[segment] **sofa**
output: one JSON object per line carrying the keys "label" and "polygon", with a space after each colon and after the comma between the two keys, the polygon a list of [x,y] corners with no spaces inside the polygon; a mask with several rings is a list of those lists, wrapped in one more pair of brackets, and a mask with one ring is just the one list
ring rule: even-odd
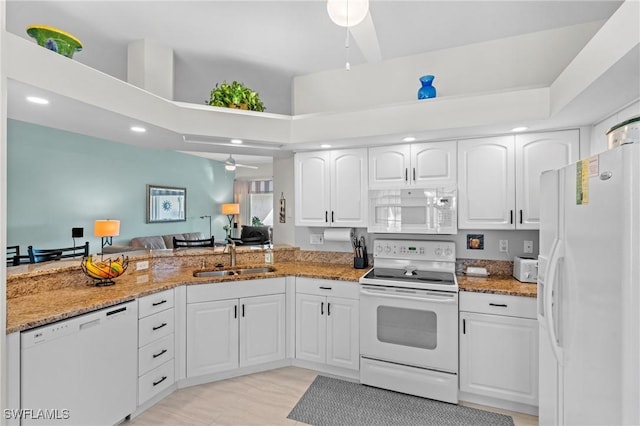
{"label": "sofa", "polygon": [[137,237],[132,239],[129,245],[133,248],[140,249],[151,249],[155,250],[162,249],[173,249],[173,238],[188,240],[195,240],[208,238],[201,232],[192,232],[194,233],[173,234],[158,236]]}

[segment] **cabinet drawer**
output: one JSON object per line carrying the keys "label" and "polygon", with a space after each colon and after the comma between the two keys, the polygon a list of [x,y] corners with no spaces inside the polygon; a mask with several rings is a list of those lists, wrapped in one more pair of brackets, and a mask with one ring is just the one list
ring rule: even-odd
{"label": "cabinet drawer", "polygon": [[537,311],[536,298],[483,293],[467,292],[461,291],[459,295],[459,311],[484,313],[535,319],[537,318]]}
{"label": "cabinet drawer", "polygon": [[170,309],[147,317],[139,320],[138,323],[139,328],[138,343],[140,348],[155,340],[173,333],[174,331],[174,310]]}
{"label": "cabinet drawer", "polygon": [[143,318],[156,313],[174,307],[174,289],[169,290],[163,291],[158,293],[143,297],[138,300],[139,304],[138,311],[139,318]]}
{"label": "cabinet drawer", "polygon": [[152,370],[139,378],[138,385],[138,404],[140,405],[153,397],[162,391],[170,387],[175,382],[174,373],[174,359],[167,362]]}
{"label": "cabinet drawer", "polygon": [[140,376],[146,373],[173,358],[174,358],[174,333],[154,341],[139,349],[139,354],[138,358],[139,362],[138,371],[138,375]]}
{"label": "cabinet drawer", "polygon": [[330,296],[354,299],[359,299],[359,292],[360,290],[359,283],[355,282],[314,279],[308,278],[300,277],[296,279],[296,293],[300,293],[325,296]]}

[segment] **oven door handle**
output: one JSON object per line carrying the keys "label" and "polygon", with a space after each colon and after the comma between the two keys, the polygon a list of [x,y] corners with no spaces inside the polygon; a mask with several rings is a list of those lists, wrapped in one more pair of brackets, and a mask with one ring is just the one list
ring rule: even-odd
{"label": "oven door handle", "polygon": [[398,292],[390,292],[382,290],[376,290],[368,288],[361,288],[360,292],[361,295],[405,300],[427,300],[442,303],[457,303],[456,294],[443,294],[431,293],[427,294],[421,293],[414,293],[410,295],[409,292],[405,295]]}

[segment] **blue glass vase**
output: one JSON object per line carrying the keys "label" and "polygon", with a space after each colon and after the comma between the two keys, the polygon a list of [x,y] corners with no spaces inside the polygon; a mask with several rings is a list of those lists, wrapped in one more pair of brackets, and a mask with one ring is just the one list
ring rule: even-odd
{"label": "blue glass vase", "polygon": [[436,88],[432,86],[432,84],[434,77],[433,75],[426,75],[419,78],[422,86],[418,91],[418,100],[422,99],[435,98],[436,96]]}

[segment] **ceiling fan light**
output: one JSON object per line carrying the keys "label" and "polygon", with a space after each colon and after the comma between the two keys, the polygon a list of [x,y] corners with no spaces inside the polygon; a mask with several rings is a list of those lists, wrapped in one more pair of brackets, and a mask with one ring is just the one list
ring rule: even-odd
{"label": "ceiling fan light", "polygon": [[365,19],[369,9],[369,0],[327,0],[327,11],[332,21],[336,24],[343,27],[352,27],[357,25]]}
{"label": "ceiling fan light", "polygon": [[236,169],[236,163],[232,156],[230,155],[228,159],[225,162],[225,170],[230,171],[235,171]]}

